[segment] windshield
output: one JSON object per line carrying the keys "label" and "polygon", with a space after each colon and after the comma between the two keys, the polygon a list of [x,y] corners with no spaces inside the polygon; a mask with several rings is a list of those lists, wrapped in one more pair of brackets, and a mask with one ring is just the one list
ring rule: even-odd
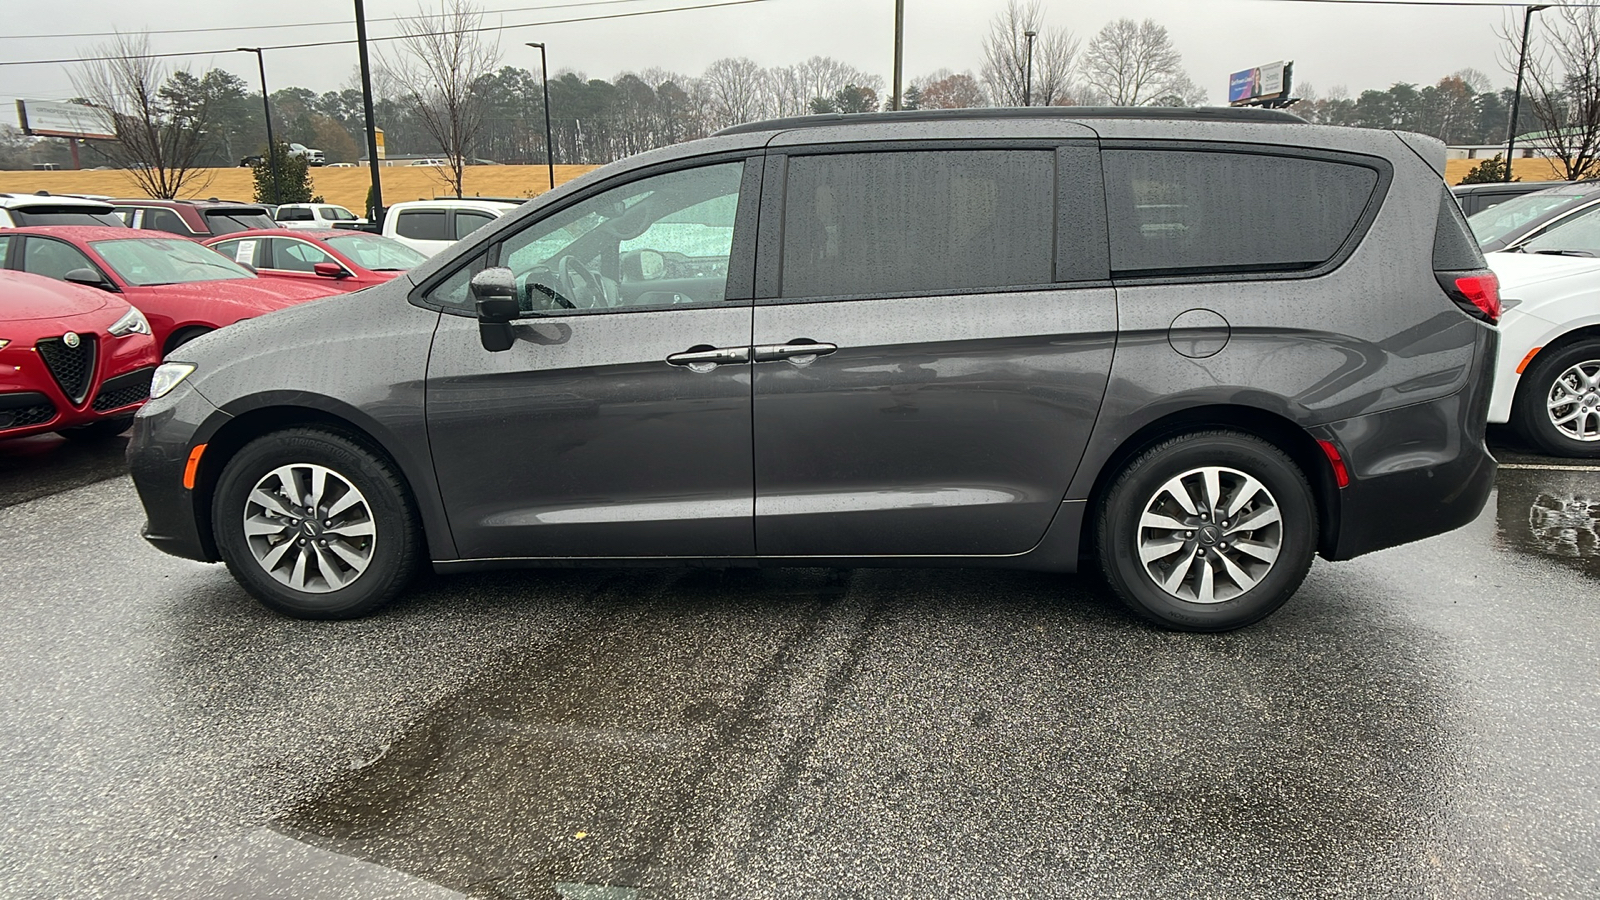
{"label": "windshield", "polygon": [[80,225],[106,225],[122,227],[127,224],[120,216],[110,209],[99,210],[92,207],[61,206],[61,207],[36,206],[24,208],[12,209],[10,214],[19,226]]}
{"label": "windshield", "polygon": [[186,239],[152,238],[136,238],[92,242],[91,246],[114,272],[129,285],[141,286],[252,278],[253,274],[204,246]]}
{"label": "windshield", "polygon": [[204,214],[212,234],[219,235],[254,229],[271,229],[277,227],[275,222],[264,210],[257,208],[240,208],[236,209],[207,210]]}
{"label": "windshield", "polygon": [[1515,198],[1481,211],[1468,218],[1468,224],[1480,245],[1501,239],[1546,214],[1566,206],[1580,203],[1587,199],[1585,195],[1564,193],[1554,194],[1540,192]]}
{"label": "windshield", "polygon": [[1600,257],[1600,205],[1589,211],[1573,216],[1521,245],[1519,249],[1527,253],[1539,253],[1588,257]]}
{"label": "windshield", "polygon": [[428,257],[404,245],[383,236],[361,233],[352,233],[325,239],[325,243],[347,257],[359,266],[374,271],[395,271],[409,269],[425,261]]}

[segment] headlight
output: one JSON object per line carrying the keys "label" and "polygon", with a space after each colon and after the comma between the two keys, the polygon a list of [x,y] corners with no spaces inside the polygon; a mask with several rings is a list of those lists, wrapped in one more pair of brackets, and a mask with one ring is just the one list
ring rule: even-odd
{"label": "headlight", "polygon": [[176,362],[169,362],[159,365],[153,374],[150,392],[151,400],[158,399],[169,393],[197,369],[195,364]]}
{"label": "headlight", "polygon": [[130,307],[129,311],[121,317],[108,328],[109,333],[118,337],[123,337],[133,334],[141,334],[148,335],[152,333],[149,323],[140,310],[135,307]]}

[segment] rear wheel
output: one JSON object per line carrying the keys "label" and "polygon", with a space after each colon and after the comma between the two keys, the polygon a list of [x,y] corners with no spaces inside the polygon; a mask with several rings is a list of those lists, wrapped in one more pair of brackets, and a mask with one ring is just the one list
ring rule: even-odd
{"label": "rear wheel", "polygon": [[1600,340],[1588,339],[1561,348],[1540,352],[1519,383],[1513,419],[1518,433],[1548,454],[1569,457],[1600,457]]}
{"label": "rear wheel", "polygon": [[1112,484],[1098,513],[1097,536],[1102,570],[1114,591],[1136,614],[1163,627],[1192,631],[1222,631],[1250,625],[1275,611],[1295,593],[1310,567],[1317,542],[1316,504],[1304,475],[1280,449],[1254,436],[1228,431],[1205,431],[1170,438],[1139,455],[1122,470]]}
{"label": "rear wheel", "polygon": [[301,427],[265,435],[246,445],[226,464],[213,499],[213,527],[219,549],[233,576],[254,596],[273,610],[295,617],[321,619],[353,618],[370,613],[396,597],[412,575],[418,553],[418,529],[403,481],[388,462],[352,440],[331,432]]}

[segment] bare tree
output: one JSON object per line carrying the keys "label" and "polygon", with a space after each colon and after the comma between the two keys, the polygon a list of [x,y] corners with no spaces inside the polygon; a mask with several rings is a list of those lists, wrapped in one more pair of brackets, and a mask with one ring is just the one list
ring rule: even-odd
{"label": "bare tree", "polygon": [[719,128],[767,117],[772,109],[771,93],[768,73],[749,58],[720,58],[709,65],[701,79],[711,98],[713,119]]}
{"label": "bare tree", "polygon": [[[1545,150],[1560,164],[1568,181],[1600,176],[1600,9],[1558,6],[1546,7],[1536,39],[1530,39],[1524,99],[1542,129],[1527,138],[1533,145]],[[1514,67],[1522,35],[1520,27],[1509,25],[1499,31],[1504,41],[1502,58]]]}
{"label": "bare tree", "polygon": [[1090,91],[1101,101],[1116,106],[1169,105],[1188,105],[1193,101],[1204,102],[1205,94],[1183,71],[1180,53],[1174,47],[1166,29],[1151,19],[1139,23],[1128,17],[1107,24],[1087,46],[1080,61],[1084,80]]}
{"label": "bare tree", "polygon": [[[1079,41],[1064,28],[1044,29],[1039,0],[1024,4],[1018,0],[1008,0],[1007,6],[991,20],[989,33],[983,41],[985,60],[982,77],[990,99],[1000,106],[1022,106],[1029,98],[1034,105],[1053,105],[1071,103],[1070,89],[1074,66],[1078,56]],[[1029,88],[1029,31],[1034,31],[1031,68],[1031,99]]]}
{"label": "bare tree", "polygon": [[398,25],[401,35],[394,53],[381,59],[387,77],[400,87],[399,95],[426,132],[438,143],[448,162],[450,183],[458,198],[463,194],[464,167],[470,162],[472,149],[484,123],[485,99],[474,83],[494,73],[501,57],[498,36],[483,27],[483,13],[468,0],[444,0],[436,15],[419,6],[418,16],[399,19]]}
{"label": "bare tree", "polygon": [[78,94],[92,105],[108,111],[118,140],[102,142],[95,148],[119,168],[127,169],[131,178],[149,197],[171,199],[186,189],[198,193],[209,181],[209,176],[198,164],[208,148],[211,112],[207,93],[187,89],[195,80],[185,68],[169,73],[151,53],[148,35],[118,34],[111,42],[84,54],[86,61],[70,76]]}

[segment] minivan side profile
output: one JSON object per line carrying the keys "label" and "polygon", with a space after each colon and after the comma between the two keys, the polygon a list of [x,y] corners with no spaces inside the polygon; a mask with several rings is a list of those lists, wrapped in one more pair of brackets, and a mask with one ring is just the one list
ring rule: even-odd
{"label": "minivan side profile", "polygon": [[187,345],[161,369],[128,450],[153,545],[184,558],[222,562],[257,599],[286,614],[327,619],[365,614],[392,599],[424,560],[441,572],[512,566],[665,565],[992,566],[1070,573],[1093,564],[1133,612],[1162,627],[1212,632],[1255,623],[1292,597],[1316,555],[1337,561],[1454,529],[1482,511],[1496,467],[1483,441],[1499,306],[1495,283],[1442,179],[1443,145],[1418,135],[1318,126],[1268,111],[1048,108],[822,116],[754,123],[615,163],[526,203],[386,286],[254,319]]}

